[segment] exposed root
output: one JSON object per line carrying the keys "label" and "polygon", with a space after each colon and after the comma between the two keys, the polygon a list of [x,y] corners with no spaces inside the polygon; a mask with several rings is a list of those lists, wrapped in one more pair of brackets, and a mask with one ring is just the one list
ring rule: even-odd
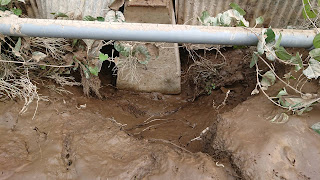
{"label": "exposed root", "polygon": [[79,86],[82,84],[78,82],[76,82],[74,77],[70,77],[60,76],[60,75],[56,73],[48,76],[46,77],[54,80],[55,80],[56,83],[62,86]]}
{"label": "exposed root", "polygon": [[91,78],[87,79],[85,74],[84,74],[83,70],[80,70],[81,75],[82,83],[81,83],[83,87],[83,91],[86,96],[90,96],[90,93],[93,92],[96,94],[99,99],[102,99],[102,97],[99,91],[99,90],[101,86],[101,82],[98,76],[90,75],[90,77]]}
{"label": "exposed root", "polygon": [[37,101],[42,100],[48,100],[44,97],[42,97],[38,94],[36,85],[33,84],[30,80],[30,79],[25,76],[23,76],[19,79],[10,79],[8,80],[0,79],[0,101],[3,101],[9,98],[13,100],[17,98],[24,100],[24,105],[20,112],[20,114],[22,114],[27,111],[28,108],[31,103],[35,100]]}
{"label": "exposed root", "polygon": [[30,48],[34,49],[38,49],[41,50],[42,48],[44,52],[52,57],[57,60],[62,60],[62,58],[65,53],[68,46],[70,46],[67,40],[63,38],[52,38],[36,37],[32,37],[28,39],[26,37],[27,42],[31,43],[30,44]]}

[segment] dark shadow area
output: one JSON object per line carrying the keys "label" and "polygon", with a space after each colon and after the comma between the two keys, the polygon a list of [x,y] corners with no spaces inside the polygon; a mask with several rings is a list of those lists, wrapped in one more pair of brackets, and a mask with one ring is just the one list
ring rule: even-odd
{"label": "dark shadow area", "polygon": [[[114,63],[109,61],[104,61],[100,72],[99,75],[101,81],[103,86],[109,85],[116,86],[117,72],[117,70]],[[119,52],[115,50],[113,45],[106,45],[105,47],[104,45],[100,51],[105,54],[109,54],[107,55],[111,58],[119,57]]]}

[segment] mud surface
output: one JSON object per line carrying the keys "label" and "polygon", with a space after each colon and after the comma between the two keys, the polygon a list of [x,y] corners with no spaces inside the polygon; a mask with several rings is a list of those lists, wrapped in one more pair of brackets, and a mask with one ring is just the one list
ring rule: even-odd
{"label": "mud surface", "polygon": [[[248,68],[250,61],[247,57],[247,50],[238,49],[225,52],[225,59],[215,54],[207,54],[207,58],[215,64],[222,62],[229,68],[217,67],[216,73],[208,79],[217,82],[217,87],[208,94],[203,87],[196,85],[191,77],[183,76],[182,93],[178,95],[164,95],[160,93],[140,93],[118,90],[113,86],[111,73],[102,73],[100,77],[103,86],[100,91],[102,99],[84,97],[82,87],[65,87],[71,94],[60,95],[53,89],[47,89],[45,85],[53,85],[49,80],[45,82],[38,93],[49,97],[50,101],[46,102],[41,101],[32,121],[37,103],[33,103],[25,114],[19,115],[23,103],[19,101],[0,102],[0,179],[224,179],[315,179],[319,176],[320,152],[319,135],[308,128],[319,120],[319,105],[313,111],[302,116],[292,116],[287,124],[273,124],[267,119],[282,111],[262,96],[252,97],[250,95],[255,86],[255,78],[253,70]],[[191,59],[181,56],[184,60],[182,69],[184,75],[188,70]],[[210,132],[199,139],[200,134],[210,126]],[[202,88],[201,92],[195,92],[195,88]],[[104,72],[113,67],[103,67]],[[319,93],[319,88],[312,90]]]}
{"label": "mud surface", "polygon": [[[124,128],[112,118],[111,113],[107,116],[99,114],[99,111],[94,112],[88,108],[79,109],[78,102],[70,98],[64,97],[60,97],[51,100],[50,102],[40,102],[36,118],[32,120],[35,105],[31,107],[27,113],[23,115],[18,115],[20,108],[22,104],[14,102],[0,103],[0,172],[1,170],[0,179],[230,179],[231,177],[225,169],[221,167],[217,167],[211,157],[202,153],[193,154],[180,148],[171,148],[167,146],[150,142],[147,140],[139,140],[130,136],[120,129]],[[104,106],[108,106],[108,103],[103,103]]]}

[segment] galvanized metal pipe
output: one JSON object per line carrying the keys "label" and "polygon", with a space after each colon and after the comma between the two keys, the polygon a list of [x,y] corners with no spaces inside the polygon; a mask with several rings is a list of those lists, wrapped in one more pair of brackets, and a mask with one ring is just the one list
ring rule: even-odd
{"label": "galvanized metal pipe", "polygon": [[[184,43],[205,44],[222,45],[247,45],[245,46],[257,45],[258,40],[257,35],[261,33],[261,28],[223,27],[193,26],[179,25],[152,24],[130,23],[116,23],[100,22],[84,21],[62,20],[36,19],[18,18],[0,17],[0,33],[4,35],[17,36],[45,37],[60,38],[89,39],[100,39],[109,40],[132,41],[157,42]],[[285,47],[295,47],[308,48],[312,47],[313,41],[317,31],[311,30],[302,30],[274,29],[278,38],[278,34],[282,33],[282,38],[281,45]]]}

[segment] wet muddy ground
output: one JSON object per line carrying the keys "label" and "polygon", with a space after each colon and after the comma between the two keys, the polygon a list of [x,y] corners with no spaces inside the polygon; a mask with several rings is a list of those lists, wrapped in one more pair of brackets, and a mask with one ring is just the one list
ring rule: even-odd
{"label": "wet muddy ground", "polygon": [[[18,115],[23,104],[19,101],[8,101],[0,103],[0,179],[19,179],[23,177],[29,179],[316,179],[319,175],[320,164],[319,153],[320,146],[319,135],[310,130],[309,125],[319,120],[319,106],[310,114],[299,117],[294,117],[286,124],[271,124],[266,118],[280,111],[262,96],[251,97],[250,93],[255,88],[255,79],[253,70],[248,68],[250,61],[247,57],[247,50],[236,49],[224,54],[229,68],[219,69],[217,77],[221,83],[210,94],[200,95],[195,93],[195,87],[187,76],[183,77],[182,91],[181,95],[165,95],[158,93],[141,93],[118,90],[112,84],[112,79],[110,73],[102,74],[100,78],[103,86],[100,92],[104,98],[100,100],[94,97],[84,97],[81,87],[64,87],[73,94],[59,95],[54,91],[41,86],[39,93],[49,97],[50,101],[46,102],[41,101],[34,120],[32,120],[37,104],[33,103],[25,114]],[[223,61],[221,57],[215,58],[215,54],[210,54],[212,60]],[[188,64],[191,59],[182,56],[184,64]],[[198,138],[205,129],[209,130],[205,135]],[[45,85],[54,84],[48,80]],[[188,68],[183,68],[185,75]]]}

